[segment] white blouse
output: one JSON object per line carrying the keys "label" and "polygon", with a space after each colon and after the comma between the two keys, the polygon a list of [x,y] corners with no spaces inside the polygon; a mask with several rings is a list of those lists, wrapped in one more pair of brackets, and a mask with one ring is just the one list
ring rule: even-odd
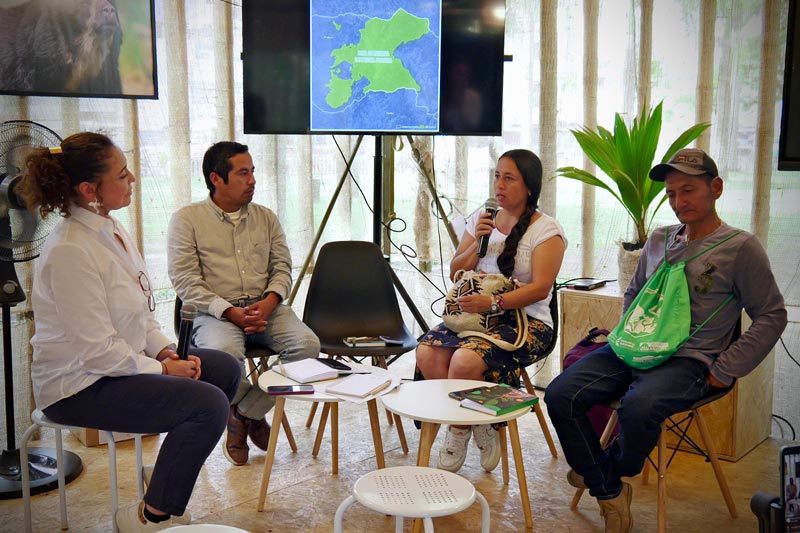
{"label": "white blouse", "polygon": [[[35,323],[35,333],[31,340],[33,351],[31,374],[36,406],[41,409],[73,395],[105,376],[123,376],[143,373],[160,374],[163,366],[154,357],[173,341],[162,333],[153,313],[149,311],[147,296],[140,284],[140,277],[147,275],[144,260],[129,235],[115,219],[102,217],[72,204],[70,217],[60,221],[46,241],[35,268],[31,298]],[[124,244],[124,248],[115,237],[115,232]]]}
{"label": "white blouse", "polygon": [[[561,236],[566,249],[567,240],[562,227],[558,221],[542,212],[540,217],[529,226],[521,238],[517,248],[514,270],[511,277],[523,284],[532,283],[531,258],[534,249],[543,242],[555,236]],[[487,252],[478,262],[474,270],[489,273],[501,273],[496,261],[503,250],[507,236],[495,228],[490,235]],[[525,307],[526,314],[541,321],[550,327],[554,327],[549,308],[552,292],[548,297]],[[474,237],[477,223],[483,211],[478,211],[467,220],[466,231]]]}

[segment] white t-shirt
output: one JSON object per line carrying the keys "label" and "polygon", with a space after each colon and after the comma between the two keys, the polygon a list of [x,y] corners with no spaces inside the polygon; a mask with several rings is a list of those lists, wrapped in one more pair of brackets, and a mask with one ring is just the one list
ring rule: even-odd
{"label": "white t-shirt", "polygon": [[[174,341],[162,333],[153,313],[149,311],[147,297],[140,285],[140,276],[146,276],[145,263],[127,232],[112,219],[103,217],[72,204],[70,217],[60,221],[47,240],[35,269],[31,298],[35,319],[35,334],[32,338],[33,356],[31,374],[36,406],[43,409],[82,390],[104,376],[124,376],[144,373],[161,374],[162,366],[154,357]],[[114,235],[115,229],[125,246],[121,245]]]}
{"label": "white t-shirt", "polygon": [[[520,240],[516,252],[514,269],[511,277],[523,284],[528,284],[532,282],[531,263],[531,253],[541,243],[555,236],[560,236],[563,240],[566,248],[567,242],[563,228],[557,220],[541,212],[541,216],[532,224],[528,228]],[[495,228],[490,235],[488,248],[485,256],[478,261],[475,270],[490,273],[501,273],[497,263],[498,256],[502,253],[507,236]],[[552,294],[549,294],[546,298],[525,307],[526,315],[539,320],[553,328],[553,322],[550,314],[549,305]],[[467,220],[466,231],[474,237],[476,225],[483,212],[478,210]]]}

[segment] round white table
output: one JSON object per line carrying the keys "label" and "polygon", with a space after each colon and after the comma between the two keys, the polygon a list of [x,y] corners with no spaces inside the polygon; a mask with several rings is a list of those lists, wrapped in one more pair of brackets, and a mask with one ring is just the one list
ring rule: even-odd
{"label": "round white table", "polygon": [[[533,525],[517,423],[516,419],[530,412],[528,408],[521,409],[499,416],[491,415],[461,407],[458,400],[448,397],[449,392],[496,384],[473,380],[453,379],[436,379],[414,382],[404,382],[396,389],[380,398],[385,408],[392,412],[422,422],[417,461],[417,466],[428,466],[430,459],[430,453],[440,425],[478,425],[507,422],[525,519],[526,529],[532,529]],[[508,458],[505,428],[501,428],[500,436],[503,476],[504,485],[509,483]]]}
{"label": "round white table", "polygon": [[[263,511],[276,448],[279,429],[284,418],[285,404],[286,399],[309,402],[320,402],[324,404],[320,422],[311,456],[316,457],[319,451],[328,413],[330,412],[331,422],[331,458],[333,475],[338,475],[338,403],[345,400],[339,397],[316,391],[312,394],[280,395],[275,396],[276,402],[273,411],[272,429],[267,450],[257,507],[258,512]],[[366,401],[376,456],[377,468],[382,469],[385,465],[378,415],[376,396]],[[259,375],[258,385],[265,392],[270,385],[297,385],[296,381],[270,370]],[[391,371],[374,366],[347,362],[354,370],[392,377]],[[344,376],[336,379],[310,383],[318,387],[320,384],[329,385],[346,378]],[[398,426],[398,433],[403,430]]]}

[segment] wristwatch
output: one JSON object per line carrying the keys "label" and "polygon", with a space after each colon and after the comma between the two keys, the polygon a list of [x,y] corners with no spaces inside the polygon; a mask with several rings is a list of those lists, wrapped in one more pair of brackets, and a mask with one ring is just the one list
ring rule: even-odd
{"label": "wristwatch", "polygon": [[500,307],[497,302],[496,297],[497,296],[493,295],[491,296],[492,300],[490,307],[490,312],[494,314],[499,313],[500,311]]}

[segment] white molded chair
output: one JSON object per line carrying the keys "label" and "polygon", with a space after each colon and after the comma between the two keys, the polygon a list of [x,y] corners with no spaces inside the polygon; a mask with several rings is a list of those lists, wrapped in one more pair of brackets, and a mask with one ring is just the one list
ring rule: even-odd
{"label": "white molded chair", "polygon": [[[37,409],[31,415],[33,424],[23,434],[20,445],[20,457],[28,457],[28,442],[32,434],[40,427],[47,427],[55,430],[58,476],[58,483],[61,525],[62,530],[68,529],[66,506],[66,498],[64,472],[61,468],[63,461],[63,455],[62,430],[74,427],[56,423],[48,419],[41,410]],[[115,442],[112,431],[105,431],[108,444],[111,498],[111,509],[112,531],[116,533],[117,529],[115,516],[118,508],[118,493]],[[29,533],[32,531],[30,483],[30,474],[27,468],[22,467],[22,485],[25,531]],[[139,499],[143,499],[144,493],[141,434],[134,437],[135,442],[137,466],[137,486]]]}
{"label": "white molded chair", "polygon": [[423,518],[425,533],[433,532],[432,518],[455,514],[471,506],[477,498],[482,508],[481,532],[489,533],[490,513],[487,501],[474,487],[469,481],[458,475],[447,471],[427,467],[407,466],[399,466],[373,471],[359,478],[354,485],[353,494],[341,503],[335,514],[334,533],[342,533],[342,524],[344,512],[356,501],[368,508],[378,512],[396,517],[396,533],[403,532],[403,518]]}

